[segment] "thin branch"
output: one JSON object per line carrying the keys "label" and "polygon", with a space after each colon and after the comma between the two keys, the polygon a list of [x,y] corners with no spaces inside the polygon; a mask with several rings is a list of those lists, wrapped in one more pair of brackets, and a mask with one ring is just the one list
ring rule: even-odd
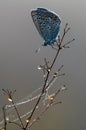
{"label": "thin branch", "polygon": [[43,88],[41,92],[40,96],[37,101],[30,116],[29,119],[28,117],[29,122],[28,121],[25,127],[26,129],[28,125],[35,111],[37,106],[39,103],[44,92],[45,92],[46,84],[48,80],[50,72],[56,60],[60,50],[59,48],[54,59],[51,66],[50,67],[50,71],[47,72],[47,75],[44,83]]}
{"label": "thin branch", "polygon": [[70,47],[66,45],[68,45],[74,41],[76,39],[73,39],[69,41],[63,45],[64,48],[68,48]]}
{"label": "thin branch", "polygon": [[71,28],[66,28],[68,27],[68,23],[66,23],[63,34],[61,39],[60,40],[60,46],[63,41],[64,37],[70,29]]}
{"label": "thin branch", "polygon": [[13,96],[16,91],[15,89],[13,92],[8,90],[7,88],[7,90],[1,89],[3,90],[6,95],[7,93],[8,99],[11,103],[12,103],[17,115],[19,120],[21,124],[21,126],[19,127],[24,128],[24,126],[22,120],[21,120],[19,112],[13,100]]}
{"label": "thin branch", "polygon": [[22,120],[21,120],[19,112],[12,98],[12,103],[14,106],[14,108],[18,117],[21,124],[21,128],[25,128],[24,127]]}
{"label": "thin branch", "polygon": [[53,66],[58,56],[61,49],[59,48],[57,52],[53,61],[50,67],[52,69]]}
{"label": "thin branch", "polygon": [[29,122],[26,123],[25,130],[27,128],[29,123],[36,109],[36,108],[38,105],[44,92],[47,81],[49,76],[49,72],[48,72],[46,77],[44,85],[40,95],[32,111],[31,115],[27,118],[29,121]]}
{"label": "thin branch", "polygon": [[21,129],[21,125],[15,122],[10,121],[8,122],[16,125],[20,127]]}
{"label": "thin branch", "polygon": [[3,106],[3,109],[2,107],[3,111],[4,123],[4,129],[6,130],[7,129],[6,125],[7,127],[6,115],[5,106]]}
{"label": "thin branch", "polygon": [[33,121],[29,124],[29,128],[35,123],[39,120],[41,119],[41,118],[48,109],[52,106],[62,103],[62,102],[53,103],[51,100],[50,103],[46,105],[45,109],[41,112],[37,118],[33,119]]}

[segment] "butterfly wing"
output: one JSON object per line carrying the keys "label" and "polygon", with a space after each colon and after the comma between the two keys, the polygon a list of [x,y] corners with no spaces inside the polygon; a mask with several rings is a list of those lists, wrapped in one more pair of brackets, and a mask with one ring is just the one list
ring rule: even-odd
{"label": "butterfly wing", "polygon": [[34,23],[40,35],[42,36],[41,30],[39,24],[38,19],[40,19],[40,15],[39,17],[38,14],[36,10],[32,10],[34,11],[31,11],[31,15]]}
{"label": "butterfly wing", "polygon": [[58,34],[59,33],[61,20],[60,20],[59,16],[58,16],[54,13],[46,9],[42,8],[37,8],[37,10],[33,10],[31,13],[32,18],[37,29],[42,38],[45,40],[44,45],[47,46],[45,45],[50,45],[54,44],[54,43],[56,40],[56,38]]}

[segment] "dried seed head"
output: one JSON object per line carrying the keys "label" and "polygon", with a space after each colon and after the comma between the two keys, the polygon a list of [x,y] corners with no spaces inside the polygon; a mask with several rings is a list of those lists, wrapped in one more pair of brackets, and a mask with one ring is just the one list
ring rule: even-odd
{"label": "dried seed head", "polygon": [[54,96],[52,96],[48,99],[51,101],[55,100],[54,99]]}
{"label": "dried seed head", "polygon": [[9,95],[8,100],[10,102],[12,102],[12,99]]}

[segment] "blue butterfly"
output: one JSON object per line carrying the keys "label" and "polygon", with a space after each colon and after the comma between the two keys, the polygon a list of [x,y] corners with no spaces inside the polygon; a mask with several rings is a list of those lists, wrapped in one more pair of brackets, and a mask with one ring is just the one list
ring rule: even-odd
{"label": "blue butterfly", "polygon": [[61,21],[58,15],[51,11],[43,8],[37,8],[36,10],[32,10],[31,13],[32,18],[35,25],[39,33],[44,40],[44,46],[51,45],[49,46],[53,46],[56,41],[57,41],[56,39],[58,36],[60,29]]}

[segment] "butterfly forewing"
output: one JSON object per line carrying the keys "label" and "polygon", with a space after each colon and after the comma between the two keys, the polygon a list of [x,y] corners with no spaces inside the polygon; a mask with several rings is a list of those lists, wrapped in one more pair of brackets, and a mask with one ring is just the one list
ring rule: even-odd
{"label": "butterfly forewing", "polygon": [[32,18],[37,29],[39,33],[42,37],[44,39],[45,43],[44,45],[50,45],[54,44],[54,43],[56,40],[56,38],[59,32],[60,28],[60,23],[61,23],[60,19],[56,14],[52,12],[47,10],[48,9],[39,8],[36,10],[34,10],[31,12]]}
{"label": "butterfly forewing", "polygon": [[35,25],[40,35],[42,36],[41,33],[40,27],[38,21],[38,16],[36,11],[34,9],[31,13],[32,18]]}

